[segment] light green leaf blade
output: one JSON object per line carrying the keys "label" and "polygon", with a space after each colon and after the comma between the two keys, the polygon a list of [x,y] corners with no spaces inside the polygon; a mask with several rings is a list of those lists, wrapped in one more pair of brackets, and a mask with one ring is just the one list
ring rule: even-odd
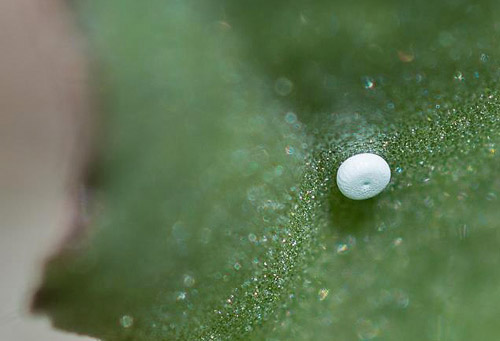
{"label": "light green leaf blade", "polygon": [[[80,11],[98,60],[96,73],[105,116],[101,149],[90,199],[91,223],[89,235],[54,258],[47,268],[45,281],[37,296],[35,306],[50,313],[56,326],[108,340],[215,339],[331,339],[383,339],[398,340],[490,338],[496,331],[499,275],[497,271],[499,166],[497,148],[500,136],[496,40],[499,27],[492,14],[498,6],[494,2],[466,3],[399,3],[387,1],[350,4],[322,1],[312,4],[305,2],[210,3],[152,1],[148,6],[131,1],[90,2]],[[335,171],[342,160],[358,152],[374,152],[385,157],[394,173],[390,186],[379,196],[362,203],[343,198],[335,185]]]}

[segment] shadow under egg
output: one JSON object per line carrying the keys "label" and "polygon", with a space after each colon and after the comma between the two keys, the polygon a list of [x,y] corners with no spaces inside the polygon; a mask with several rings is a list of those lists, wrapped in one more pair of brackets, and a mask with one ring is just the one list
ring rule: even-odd
{"label": "shadow under egg", "polygon": [[328,204],[329,218],[331,222],[331,226],[342,235],[348,235],[365,234],[368,232],[375,231],[376,223],[377,198],[376,197],[364,200],[353,200],[346,197],[335,187],[328,199]]}

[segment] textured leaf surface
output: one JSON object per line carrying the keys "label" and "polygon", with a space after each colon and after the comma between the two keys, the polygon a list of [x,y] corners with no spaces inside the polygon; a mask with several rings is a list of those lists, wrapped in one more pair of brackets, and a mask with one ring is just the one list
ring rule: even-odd
{"label": "textured leaf surface", "polygon": [[[95,78],[104,117],[99,158],[88,196],[90,223],[88,235],[59,254],[48,264],[44,283],[36,297],[35,308],[49,313],[57,327],[110,340],[217,339],[329,339],[440,340],[491,339],[498,331],[495,318],[500,314],[499,223],[500,166],[497,149],[500,137],[497,53],[500,22],[495,18],[496,2],[413,2],[373,1],[357,4],[325,1],[185,2],[89,1],[80,11],[96,58]],[[334,182],[337,166],[346,158],[358,152],[376,152],[390,163],[393,178],[387,190],[375,198],[357,203],[341,196]]]}

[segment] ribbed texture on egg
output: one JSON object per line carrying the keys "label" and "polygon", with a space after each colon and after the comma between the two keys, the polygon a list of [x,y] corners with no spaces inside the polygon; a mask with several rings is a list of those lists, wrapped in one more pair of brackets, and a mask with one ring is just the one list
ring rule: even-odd
{"label": "ribbed texture on egg", "polygon": [[337,185],[342,194],[351,199],[356,200],[362,200],[374,197],[384,190],[391,178],[391,172],[388,163],[381,157],[375,154],[369,153],[361,153],[353,156],[344,161],[340,166],[337,173]]}

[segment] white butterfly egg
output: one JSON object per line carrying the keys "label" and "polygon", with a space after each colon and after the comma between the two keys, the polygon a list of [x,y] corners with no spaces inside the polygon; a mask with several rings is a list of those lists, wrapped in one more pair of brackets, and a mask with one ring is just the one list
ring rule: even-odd
{"label": "white butterfly egg", "polygon": [[381,157],[375,154],[369,153],[362,153],[350,157],[341,164],[337,172],[337,185],[342,194],[351,199],[356,200],[362,200],[374,197],[384,190],[391,178],[391,172],[388,163]]}

